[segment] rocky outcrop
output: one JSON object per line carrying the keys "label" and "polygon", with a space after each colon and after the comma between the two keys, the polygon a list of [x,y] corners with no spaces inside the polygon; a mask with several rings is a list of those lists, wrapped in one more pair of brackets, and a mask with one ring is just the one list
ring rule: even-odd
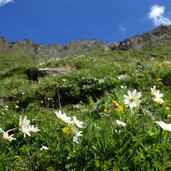
{"label": "rocky outcrop", "polygon": [[119,41],[118,49],[123,50],[137,50],[145,46],[145,45],[152,44],[157,44],[159,42],[163,42],[170,41],[171,43],[171,26],[160,26],[149,32],[139,35],[133,37],[120,42]]}
{"label": "rocky outcrop", "polygon": [[50,75],[56,76],[59,75],[68,73],[75,70],[75,68],[69,66],[65,66],[63,67],[49,68],[39,68],[38,71],[45,74]]}
{"label": "rocky outcrop", "polygon": [[75,68],[70,66],[63,66],[63,67],[47,68],[29,68],[24,71],[24,72],[27,76],[27,78],[31,81],[39,81],[39,78],[44,76],[46,75],[50,75],[57,76],[71,72],[75,70]]}
{"label": "rocky outcrop", "polygon": [[3,43],[7,42],[5,41],[7,40],[3,37],[0,37],[0,44]]}

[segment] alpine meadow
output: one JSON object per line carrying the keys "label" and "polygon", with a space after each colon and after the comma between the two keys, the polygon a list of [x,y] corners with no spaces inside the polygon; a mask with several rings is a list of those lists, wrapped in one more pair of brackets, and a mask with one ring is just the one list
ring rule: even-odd
{"label": "alpine meadow", "polygon": [[100,41],[90,40],[75,41],[63,46],[56,44],[49,46],[35,44],[28,40],[24,40],[15,42],[7,42],[3,36],[0,40],[0,151],[0,171],[80,171],[78,170],[91,171],[95,170],[102,171],[124,171],[131,170],[140,171],[161,170],[166,171],[171,170],[171,26],[160,26],[149,32],[130,38],[118,43],[108,44]]}

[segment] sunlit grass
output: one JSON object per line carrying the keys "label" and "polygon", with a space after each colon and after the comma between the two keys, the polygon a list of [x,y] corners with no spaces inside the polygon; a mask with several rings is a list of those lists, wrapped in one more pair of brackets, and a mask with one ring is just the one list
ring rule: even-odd
{"label": "sunlit grass", "polygon": [[[146,49],[135,52],[116,51],[107,53],[98,52],[85,55],[78,55],[65,57],[58,59],[39,61],[28,63],[27,67],[23,65],[21,61],[15,66],[3,65],[0,72],[0,127],[4,132],[0,132],[0,170],[33,170],[45,170],[49,171],[62,170],[169,170],[171,167],[171,141],[170,124],[171,114],[170,85],[171,81],[170,72],[171,68],[170,61],[170,52],[154,47],[149,50],[146,46]],[[74,68],[73,72],[62,74],[64,75],[47,75],[39,77],[39,82],[29,81],[25,73],[25,69],[32,67],[59,67],[70,66]],[[31,122],[26,127],[26,132],[36,128],[40,130],[32,134],[24,136],[19,127],[19,118],[26,116]],[[157,103],[156,98],[162,98],[163,103]],[[135,96],[129,94],[136,90]],[[141,92],[141,96],[136,96],[137,92]],[[164,49],[167,50],[171,46],[167,45]],[[13,73],[5,74],[12,69]],[[11,134],[16,140],[10,139]],[[124,99],[130,97],[126,103]],[[10,130],[7,135],[3,133]],[[7,62],[11,62],[9,56]],[[135,105],[129,105],[136,101]]]}

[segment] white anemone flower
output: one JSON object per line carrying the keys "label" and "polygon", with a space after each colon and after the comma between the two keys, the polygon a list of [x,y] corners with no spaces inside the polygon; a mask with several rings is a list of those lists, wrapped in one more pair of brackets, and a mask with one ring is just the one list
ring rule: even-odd
{"label": "white anemone flower", "polygon": [[163,93],[159,93],[161,92],[157,89],[156,90],[156,85],[154,85],[152,89],[151,87],[151,94],[153,98],[159,98],[163,97]]}
{"label": "white anemone flower", "polygon": [[72,118],[73,119],[73,123],[79,128],[83,128],[83,122],[78,120],[74,115]]}
{"label": "white anemone flower", "polygon": [[119,120],[116,120],[117,125],[122,126],[120,127],[125,127],[127,124]]}
{"label": "white anemone flower", "polygon": [[9,135],[8,132],[4,132],[3,135],[3,139],[6,140],[10,141],[11,143],[14,139],[15,140],[17,139],[13,137],[13,134]]}
{"label": "white anemone flower", "polygon": [[48,150],[50,149],[46,146],[43,146],[39,149],[42,150]]}
{"label": "white anemone flower", "polygon": [[33,133],[40,131],[37,126],[36,128],[34,125],[28,125],[30,132],[34,132]]}
{"label": "white anemone flower", "polygon": [[162,100],[163,94],[164,93],[159,93],[161,92],[157,89],[156,88],[155,84],[152,89],[151,87],[151,94],[153,98],[154,102],[156,102],[158,104],[163,104],[164,102],[163,98]]}
{"label": "white anemone flower", "polygon": [[139,106],[141,102],[142,101],[138,99],[142,96],[141,93],[142,92],[137,92],[137,91],[135,88],[132,93],[129,89],[127,92],[128,95],[124,95],[124,103],[130,107],[132,109],[134,107],[139,107]]}
{"label": "white anemone flower", "polygon": [[20,117],[19,122],[19,130],[20,130],[24,133],[24,137],[25,137],[27,133],[28,136],[30,136],[30,129],[29,128],[30,120],[27,119],[25,115],[24,119],[23,120],[21,115]]}
{"label": "white anemone flower", "polygon": [[71,117],[66,116],[65,112],[63,115],[60,109],[59,111],[56,111],[55,113],[57,117],[58,118],[65,122],[65,123],[70,124],[71,124]]}
{"label": "white anemone flower", "polygon": [[170,131],[171,133],[171,124],[167,124],[162,121],[155,121],[155,123],[157,123],[163,130]]}
{"label": "white anemone flower", "polygon": [[74,135],[73,138],[73,142],[77,143],[78,144],[80,140],[79,136],[80,137],[84,135],[80,134],[83,132],[78,130],[79,129],[73,128],[72,129]]}

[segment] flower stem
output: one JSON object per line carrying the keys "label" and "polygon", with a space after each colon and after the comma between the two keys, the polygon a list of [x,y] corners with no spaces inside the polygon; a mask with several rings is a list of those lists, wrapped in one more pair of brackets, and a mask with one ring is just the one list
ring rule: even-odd
{"label": "flower stem", "polygon": [[13,128],[5,132],[8,132],[9,134],[9,132],[17,130],[19,128]]}

